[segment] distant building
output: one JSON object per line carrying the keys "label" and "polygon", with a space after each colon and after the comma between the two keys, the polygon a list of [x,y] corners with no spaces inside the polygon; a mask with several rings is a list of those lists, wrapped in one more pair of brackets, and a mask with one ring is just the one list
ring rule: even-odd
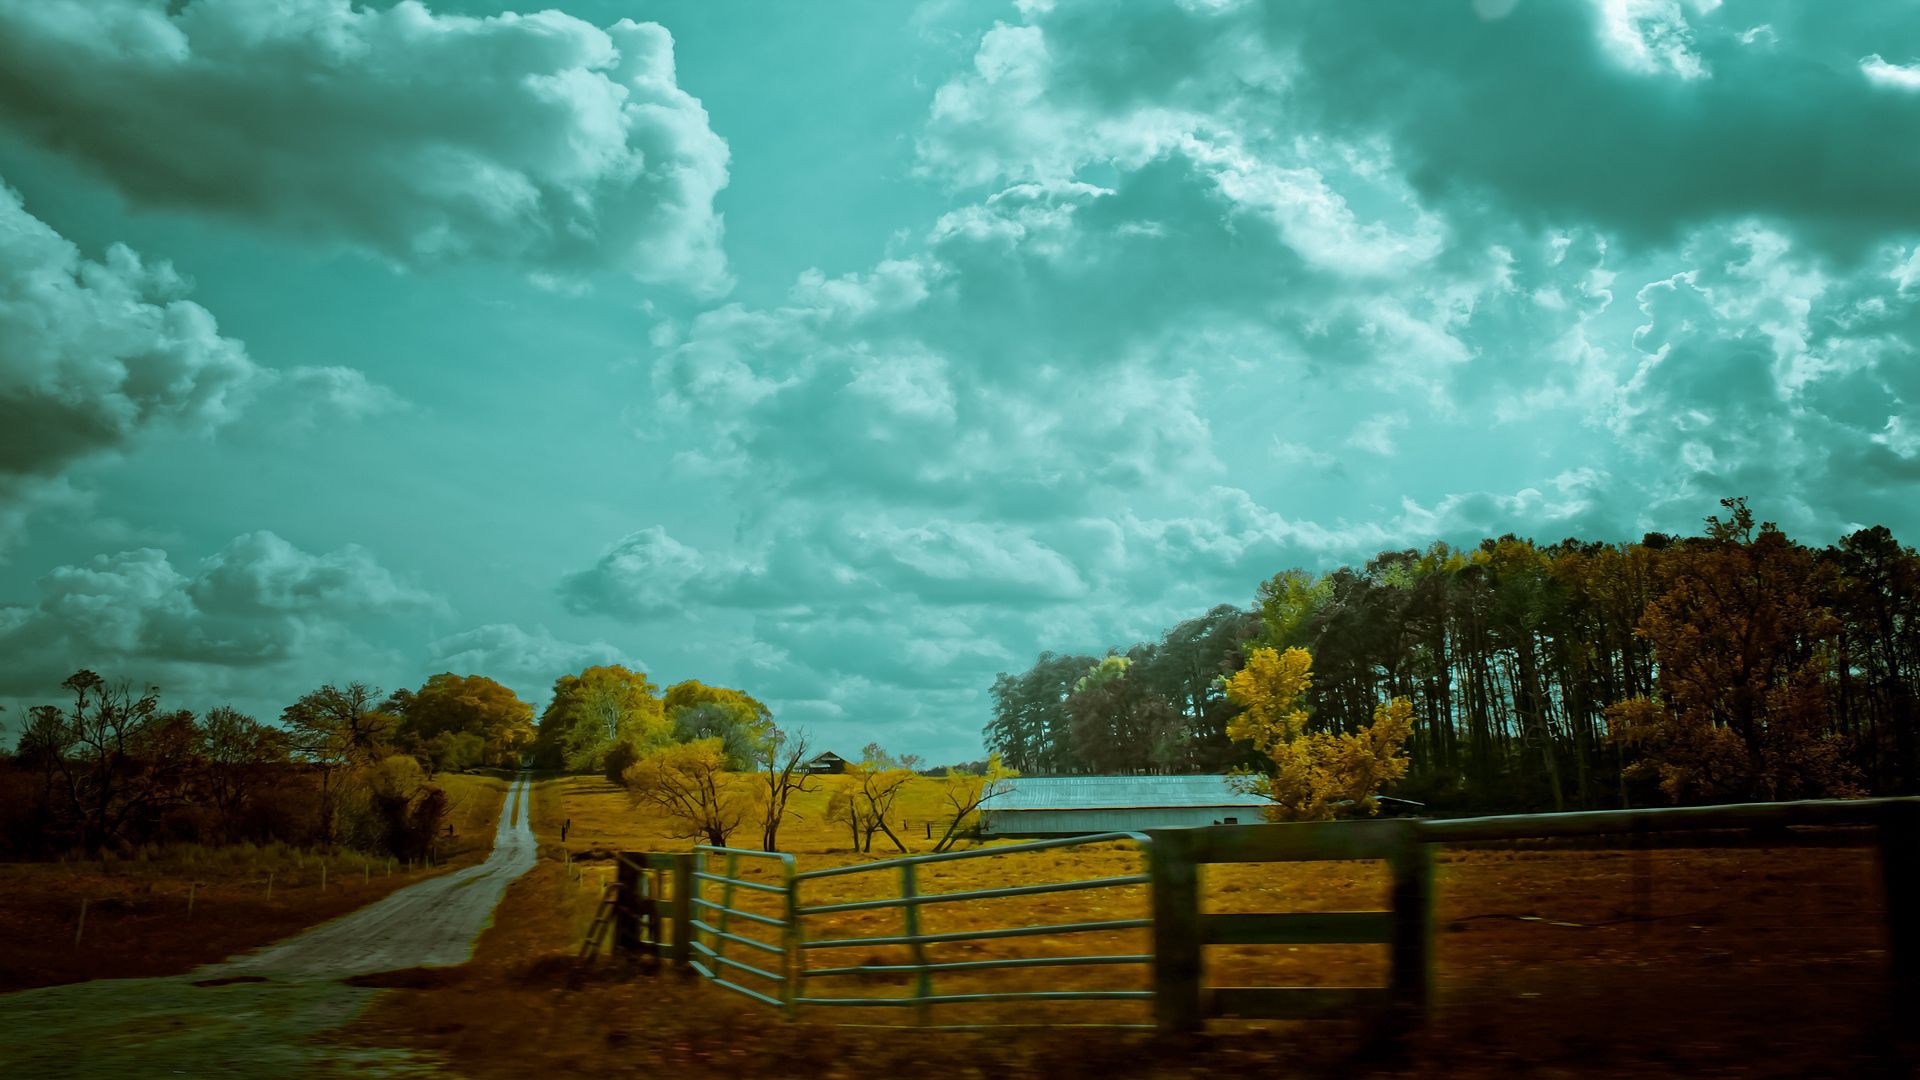
{"label": "distant building", "polygon": [[847,761],[831,751],[826,751],[809,760],[804,767],[807,774],[826,775],[844,774],[848,765]]}
{"label": "distant building", "polygon": [[1099,776],[1021,777],[1003,782],[1002,790],[982,804],[982,834],[988,836],[1053,836],[1223,824],[1251,824],[1263,822],[1262,808],[1269,803],[1266,799],[1236,791],[1223,775],[1153,776]]}

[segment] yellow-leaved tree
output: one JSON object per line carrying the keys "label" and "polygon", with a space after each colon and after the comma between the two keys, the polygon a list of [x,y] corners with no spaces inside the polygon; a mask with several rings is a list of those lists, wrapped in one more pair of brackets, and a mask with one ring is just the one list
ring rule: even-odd
{"label": "yellow-leaved tree", "polygon": [[1018,772],[1005,767],[999,754],[991,753],[984,774],[968,774],[949,768],[940,782],[942,794],[948,808],[949,820],[944,833],[932,850],[937,853],[951,849],[963,835],[968,826],[978,824],[983,804],[1011,789],[1010,781],[1018,777]]}
{"label": "yellow-leaved tree", "polygon": [[1343,813],[1369,815],[1377,811],[1375,796],[1383,786],[1406,775],[1409,762],[1404,747],[1411,732],[1412,708],[1408,700],[1398,697],[1376,707],[1371,725],[1352,734],[1309,731],[1305,696],[1311,684],[1312,655],[1298,647],[1281,652],[1271,648],[1253,649],[1245,666],[1226,681],[1227,696],[1243,710],[1228,723],[1227,734],[1234,740],[1250,743],[1270,764],[1264,771],[1236,773],[1236,784],[1244,791],[1271,799],[1267,816],[1276,821],[1330,820]]}
{"label": "yellow-leaved tree", "polygon": [[754,775],[728,772],[723,742],[718,737],[666,745],[645,754],[624,770],[623,777],[631,801],[637,806],[649,806],[667,817],[674,834],[724,848],[731,834],[760,808]]}

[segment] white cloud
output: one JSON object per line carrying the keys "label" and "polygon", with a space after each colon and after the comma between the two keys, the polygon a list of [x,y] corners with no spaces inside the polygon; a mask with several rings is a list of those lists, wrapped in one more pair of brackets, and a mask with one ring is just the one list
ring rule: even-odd
{"label": "white cloud", "polygon": [[1347,446],[1384,457],[1392,457],[1396,451],[1394,431],[1408,427],[1408,418],[1402,414],[1381,414],[1367,419],[1356,426],[1345,441]]}
{"label": "white cloud", "polygon": [[48,570],[39,580],[37,601],[0,606],[0,651],[10,658],[0,674],[0,693],[45,694],[75,670],[85,667],[143,680],[211,686],[230,684],[236,672],[268,670],[290,675],[366,653],[351,624],[365,618],[414,617],[442,606],[434,596],[401,581],[354,545],[324,554],[307,553],[271,532],[240,535],[189,573],[176,568],[165,551],[149,547],[103,555]]}
{"label": "white cloud", "polygon": [[[779,306],[717,308],[662,336],[652,386],[671,444],[740,510],[731,536],[708,526],[699,549],[635,533],[582,575],[602,614],[705,619],[758,650],[738,668],[800,712],[853,730],[906,716],[952,729],[980,723],[992,672],[1025,666],[1036,652],[1122,645],[1223,601],[1243,603],[1277,569],[1360,563],[1378,552],[1504,534],[1615,540],[1692,525],[1724,495],[1745,494],[1816,539],[1842,521],[1913,519],[1896,494],[1920,472],[1907,424],[1917,397],[1914,203],[1894,190],[1917,175],[1911,148],[1877,147],[1909,117],[1904,95],[1872,93],[1838,46],[1885,20],[1826,20],[1772,4],[1764,42],[1703,0],[1577,4],[1419,4],[1388,20],[1363,5],[1186,4],[1150,10],[1063,0],[1022,6],[1020,25],[997,25],[936,96],[917,149],[924,174],[950,184],[958,203],[863,274],[804,274]],[[1768,168],[1768,153],[1818,137],[1849,195],[1817,190],[1799,156]],[[1807,110],[1765,108],[1785,63],[1807,80]]]}
{"label": "white cloud", "polygon": [[86,455],[123,447],[145,432],[165,425],[207,430],[232,418],[243,395],[263,376],[241,342],[222,336],[211,313],[183,297],[188,286],[167,262],[150,263],[125,245],[112,245],[101,262],[86,260],[71,242],[28,213],[17,194],[0,183],[0,477],[51,477]]}
{"label": "white cloud", "polygon": [[728,150],[698,101],[677,85],[671,35],[659,25],[623,19],[603,29],[558,11],[473,17],[439,14],[413,0],[378,7],[341,0],[201,0],[183,5],[157,0],[39,0],[0,5],[0,115],[19,131],[90,166],[132,198],[152,205],[193,208],[367,249],[401,264],[423,266],[473,259],[513,261],[551,282],[605,268],[713,294],[728,287],[715,195],[728,181]]}
{"label": "white cloud", "polygon": [[1869,81],[1888,88],[1908,92],[1920,92],[1920,63],[1902,65],[1888,62],[1876,53],[1863,58],[1860,62],[1860,69]]}
{"label": "white cloud", "polygon": [[560,639],[542,625],[529,631],[514,623],[490,623],[434,640],[427,647],[429,668],[496,678],[530,699],[538,699],[560,676],[577,673],[590,666],[617,664],[644,672],[647,666],[628,657],[621,649],[604,641],[578,642]]}
{"label": "white cloud", "polygon": [[432,607],[435,602],[429,594],[403,584],[377,563],[369,552],[355,544],[321,556],[306,553],[270,531],[261,530],[235,537],[225,548],[204,560],[188,592],[201,611],[224,614],[253,615],[297,611],[324,612],[330,614],[397,612]]}

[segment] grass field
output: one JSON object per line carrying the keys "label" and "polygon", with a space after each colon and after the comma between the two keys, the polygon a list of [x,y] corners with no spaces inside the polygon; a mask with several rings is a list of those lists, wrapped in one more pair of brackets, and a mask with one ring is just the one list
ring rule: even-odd
{"label": "grass field", "polygon": [[[1000,1034],[987,1038],[836,1025],[910,1023],[911,1009],[806,1009],[798,1022],[710,986],[571,965],[606,863],[594,855],[624,849],[684,849],[690,844],[602,779],[566,778],[541,784],[533,804],[547,860],[512,891],[471,969],[440,976],[445,994],[400,995],[375,1007],[365,1035],[432,1048],[477,1077],[561,1067],[615,1074],[672,1066],[719,1072],[870,1076],[934,1063],[957,1074],[1243,1074],[1249,1070],[1484,1076],[1638,1076],[1684,1072],[1717,1076],[1907,1076],[1911,1050],[1886,1008],[1884,933],[1871,849],[1817,844],[1791,847],[1663,847],[1642,853],[1593,849],[1443,849],[1436,871],[1436,1002],[1401,1065],[1356,1065],[1357,1032],[1347,1024],[1218,1024],[1230,1037],[1173,1058],[1124,1032]],[[1206,868],[1204,902],[1210,911],[1330,911],[1384,906],[1384,870],[1364,862]],[[1381,945],[1208,948],[1208,984],[1215,986],[1363,986],[1385,980]],[[1121,845],[972,859],[922,868],[922,893],[1135,873],[1141,855]],[[1073,920],[1145,917],[1144,889],[1132,888],[924,907],[926,932]],[[1146,987],[1144,969],[1018,969],[938,976],[934,992]],[[1146,951],[1144,932],[930,945],[932,961]],[[863,861],[822,817],[824,794],[801,797],[781,837],[804,870]],[[1063,1004],[943,1008],[944,1022],[1140,1022],[1144,1006]],[[807,937],[874,936],[900,930],[900,909],[806,919]],[[895,881],[855,873],[803,885],[803,904],[888,895]],[[809,992],[866,996],[911,994],[907,976],[879,973],[814,984]],[[904,949],[865,947],[807,955],[811,966],[903,963]],[[919,851],[938,793],[929,781],[903,799]],[[740,906],[775,914],[778,897],[742,893]],[[567,819],[578,879],[554,843]],[[1647,919],[1634,916],[1640,871]],[[519,1019],[504,1031],[475,1015]]]}
{"label": "grass field", "polygon": [[[0,992],[89,979],[176,974],[279,939],[372,902],[408,882],[479,861],[491,850],[494,828],[509,783],[501,778],[473,775],[443,775],[436,780],[449,791],[455,835],[436,866],[410,868],[350,853],[327,855],[280,845],[174,846],[144,849],[131,857],[0,865]],[[84,928],[79,920],[83,900],[87,903]]]}

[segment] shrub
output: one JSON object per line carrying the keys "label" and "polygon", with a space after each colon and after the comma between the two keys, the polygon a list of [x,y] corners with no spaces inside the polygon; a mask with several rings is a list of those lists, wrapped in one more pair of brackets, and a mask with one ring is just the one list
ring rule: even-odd
{"label": "shrub", "polygon": [[604,773],[609,780],[622,786],[627,786],[626,771],[641,759],[638,749],[631,741],[623,741],[615,744],[607,751],[604,764]]}

